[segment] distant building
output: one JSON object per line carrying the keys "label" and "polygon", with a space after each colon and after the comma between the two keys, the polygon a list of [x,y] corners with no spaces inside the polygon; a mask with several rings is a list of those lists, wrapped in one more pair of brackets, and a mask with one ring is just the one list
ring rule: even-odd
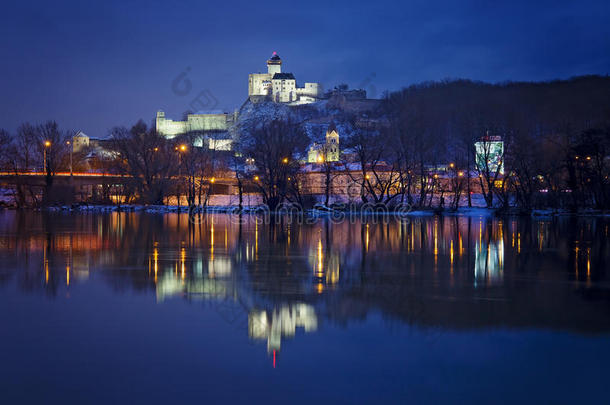
{"label": "distant building", "polygon": [[231,126],[237,121],[238,113],[206,113],[188,114],[186,120],[182,121],[176,121],[166,118],[164,111],[158,111],[156,117],[156,128],[157,132],[169,139],[188,133],[201,133],[201,143],[194,146],[203,146],[205,145],[211,149],[222,150],[231,150],[233,141],[228,132]]}
{"label": "distant building", "polygon": [[84,132],[80,131],[75,135],[73,136],[72,143],[72,148],[74,153],[78,153],[88,148],[89,148],[90,142],[90,138]]}
{"label": "distant building", "polygon": [[499,172],[499,174],[504,174],[504,144],[500,136],[493,136],[487,135],[482,137],[480,141],[475,142],[476,164],[479,171],[488,171],[491,173]]}
{"label": "distant building", "polygon": [[283,73],[281,70],[282,60],[275,51],[272,56],[267,62],[267,73],[253,73],[249,75],[249,81],[248,94],[251,100],[255,101],[259,99],[270,99],[275,102],[281,103],[304,104],[315,102],[319,99],[322,93],[321,85],[318,83],[305,83],[304,87],[298,87],[293,73]]}
{"label": "distant building", "polygon": [[86,160],[95,157],[112,158],[116,156],[116,152],[112,151],[112,141],[108,139],[90,137],[80,130],[72,139],[72,149],[73,153],[82,153],[86,154]]}
{"label": "distant building", "polygon": [[364,100],[367,98],[366,94],[366,90],[362,89],[349,89],[347,85],[343,84],[335,87],[324,94],[324,98],[328,98],[329,99],[334,97],[337,98],[341,97],[347,100]]}
{"label": "distant building", "polygon": [[307,162],[311,163],[334,162],[339,161],[340,157],[339,140],[339,135],[336,127],[334,123],[331,123],[326,132],[326,140],[324,144],[317,144],[315,143],[309,148]]}

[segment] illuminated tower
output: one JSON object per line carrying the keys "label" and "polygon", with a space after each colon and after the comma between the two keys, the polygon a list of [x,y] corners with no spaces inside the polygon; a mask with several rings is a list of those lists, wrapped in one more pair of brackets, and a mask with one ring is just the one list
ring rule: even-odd
{"label": "illuminated tower", "polygon": [[281,66],[282,62],[281,59],[278,54],[274,51],[271,58],[267,61],[268,73],[269,74],[273,77],[273,75],[277,73],[281,73]]}
{"label": "illuminated tower", "polygon": [[339,160],[339,154],[340,156],[339,147],[339,135],[336,127],[334,123],[335,122],[331,122],[326,134],[326,142],[325,149],[326,161],[334,162]]}

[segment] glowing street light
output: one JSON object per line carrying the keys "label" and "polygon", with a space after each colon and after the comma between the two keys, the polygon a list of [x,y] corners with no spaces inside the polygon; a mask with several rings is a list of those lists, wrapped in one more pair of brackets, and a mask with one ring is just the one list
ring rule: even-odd
{"label": "glowing street light", "polygon": [[282,161],[284,164],[288,163],[288,158],[286,157],[282,159]]}
{"label": "glowing street light", "polygon": [[73,149],[71,146],[71,141],[67,140],[69,141],[66,141],[66,145],[70,148],[70,176],[73,176]]}
{"label": "glowing street light", "polygon": [[254,176],[254,180],[257,181],[259,181],[259,176]]}
{"label": "glowing street light", "polygon": [[180,151],[184,152],[185,151],[187,150],[187,146],[185,144],[181,144],[183,145],[180,145]]}
{"label": "glowing street light", "polygon": [[51,143],[49,140],[45,140],[44,142],[43,155],[43,169],[46,175],[48,172],[47,157],[46,155],[47,147],[48,149],[51,145]]}

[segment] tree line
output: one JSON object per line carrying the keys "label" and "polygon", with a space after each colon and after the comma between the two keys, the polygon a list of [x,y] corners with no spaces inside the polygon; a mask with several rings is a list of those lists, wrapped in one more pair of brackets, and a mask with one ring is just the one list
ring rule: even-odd
{"label": "tree line", "polygon": [[[284,202],[294,202],[306,207],[320,201],[328,206],[332,203],[337,175],[347,176],[354,185],[359,202],[390,206],[406,203],[418,207],[457,208],[462,205],[473,206],[473,196],[479,194],[487,207],[528,211],[535,208],[610,209],[610,77],[584,76],[568,80],[533,83],[510,83],[492,84],[463,80],[450,80],[417,84],[385,95],[375,109],[367,111],[333,111],[329,115],[346,130],[340,133],[342,156],[339,162],[322,161],[318,166],[324,189],[321,195],[312,195],[302,163],[310,143],[307,128],[308,122],[297,113],[258,121],[246,130],[238,129],[231,154],[205,147],[206,134],[195,132],[168,139],[141,121],[130,127],[113,127],[106,143],[107,154],[93,156],[88,149],[72,154],[73,131],[61,130],[53,120],[40,125],[22,124],[14,135],[0,130],[0,165],[6,171],[44,170],[47,186],[52,186],[54,174],[72,165],[78,170],[96,170],[124,175],[129,179],[119,186],[105,185],[98,198],[104,201],[114,200],[152,204],[166,204],[169,197],[186,197],[189,206],[205,205],[212,191],[215,176],[221,172],[234,174],[241,208],[243,190],[256,190],[271,209]],[[37,193],[17,185],[15,193],[19,204],[38,199]],[[491,139],[502,139],[502,154],[491,159]]]}
{"label": "tree line", "polygon": [[[328,204],[334,173],[345,172],[359,189],[361,202],[389,206],[400,203],[420,207],[457,208],[461,205],[473,206],[473,196],[479,194],[485,206],[506,210],[529,211],[536,208],[561,208],[575,210],[583,208],[610,209],[610,77],[584,76],[568,80],[534,83],[510,83],[492,84],[463,80],[451,80],[418,84],[385,95],[377,110],[361,113],[344,112],[337,118],[351,131],[341,134],[342,161],[322,163],[325,180],[324,201]],[[275,206],[277,201],[301,202],[300,187],[294,180],[303,175],[297,166],[282,164],[282,156],[304,156],[307,145],[303,143],[303,123],[285,121],[262,123],[247,135],[243,151],[256,159],[256,173],[263,196]],[[503,152],[491,158],[494,140],[502,140]]]}

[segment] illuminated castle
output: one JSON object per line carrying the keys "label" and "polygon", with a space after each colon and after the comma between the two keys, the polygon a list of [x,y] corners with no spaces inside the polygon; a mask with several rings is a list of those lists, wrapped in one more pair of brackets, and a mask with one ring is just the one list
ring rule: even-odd
{"label": "illuminated castle", "polygon": [[282,73],[281,69],[282,61],[277,53],[274,51],[272,56],[267,62],[267,73],[253,73],[249,75],[249,80],[248,95],[252,101],[257,101],[263,99],[270,99],[275,102],[297,104],[305,104],[314,102],[322,95],[322,90],[319,83],[305,83],[305,87],[297,87],[296,79],[292,73]]}
{"label": "illuminated castle", "polygon": [[[188,114],[185,119],[180,121],[167,118],[164,111],[157,111],[155,125],[158,132],[169,139],[188,133],[195,133],[201,137],[194,146],[206,146],[211,149],[222,150],[231,150],[233,146],[233,140],[230,134],[230,130],[236,123],[238,119],[238,113],[216,112],[201,112]],[[321,85],[317,83],[305,83],[305,87],[297,87],[296,79],[292,73],[282,73],[281,69],[282,61],[275,51],[272,56],[267,62],[267,73],[254,73],[249,75],[249,83],[248,94],[251,101],[271,100],[278,103],[288,103],[294,105],[311,103],[317,101],[322,95]]]}

